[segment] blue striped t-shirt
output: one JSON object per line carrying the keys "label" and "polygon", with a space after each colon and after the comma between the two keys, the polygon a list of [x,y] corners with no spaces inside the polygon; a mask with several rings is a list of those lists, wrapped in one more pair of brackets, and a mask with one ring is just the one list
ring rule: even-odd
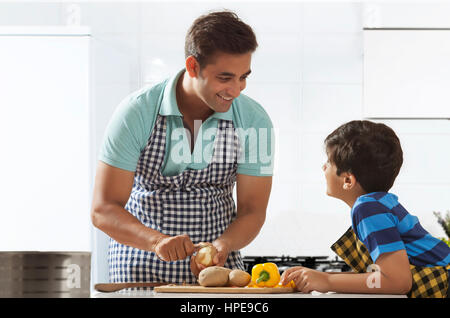
{"label": "blue striped t-shirt", "polygon": [[368,248],[373,262],[375,262],[381,254],[395,251],[405,249],[409,259],[410,264],[418,266],[445,266],[449,264],[450,260],[450,248],[442,241],[432,236],[421,226],[417,217],[410,214],[398,201],[398,197],[394,194],[383,192],[374,192],[358,197],[353,206],[351,212],[353,230],[364,245]]}

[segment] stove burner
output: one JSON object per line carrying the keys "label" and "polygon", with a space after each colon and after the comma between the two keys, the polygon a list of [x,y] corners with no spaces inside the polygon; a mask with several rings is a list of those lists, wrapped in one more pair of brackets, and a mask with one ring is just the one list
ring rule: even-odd
{"label": "stove burner", "polygon": [[327,256],[299,256],[295,257],[287,256],[281,255],[283,256],[247,256],[243,257],[243,261],[247,272],[251,274],[251,270],[255,264],[270,262],[275,263],[278,267],[281,275],[288,267],[301,266],[321,271],[328,272],[346,272],[351,270],[349,266],[344,262],[336,257],[334,260],[330,260]]}

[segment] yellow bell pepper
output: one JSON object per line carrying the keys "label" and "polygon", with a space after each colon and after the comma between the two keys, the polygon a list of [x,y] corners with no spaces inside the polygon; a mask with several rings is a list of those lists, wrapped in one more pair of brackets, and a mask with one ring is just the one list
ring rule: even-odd
{"label": "yellow bell pepper", "polygon": [[253,266],[252,271],[252,281],[253,285],[260,287],[273,287],[278,284],[280,280],[280,276],[278,268],[276,264],[272,263],[266,263],[262,264],[257,264]]}

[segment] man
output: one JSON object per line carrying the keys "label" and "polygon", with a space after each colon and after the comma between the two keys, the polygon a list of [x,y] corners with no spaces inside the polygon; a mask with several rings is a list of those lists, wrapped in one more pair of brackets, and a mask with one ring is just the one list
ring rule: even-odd
{"label": "man", "polygon": [[[143,89],[127,97],[117,109],[107,129],[97,169],[91,213],[93,225],[110,236],[109,257],[110,281],[115,282],[143,282],[194,283],[203,266],[195,262],[193,255],[201,242],[211,242],[218,251],[213,264],[234,268],[244,268],[239,250],[250,243],[259,232],[263,224],[271,188],[273,160],[272,123],[263,108],[249,97],[240,94],[246,85],[246,78],[250,73],[251,57],[257,46],[256,38],[251,28],[231,12],[215,12],[198,18],[187,33],[185,47],[185,68],[172,78],[150,88]],[[233,199],[233,188],[236,183],[237,208]],[[268,160],[258,155],[262,150],[269,153]]]}

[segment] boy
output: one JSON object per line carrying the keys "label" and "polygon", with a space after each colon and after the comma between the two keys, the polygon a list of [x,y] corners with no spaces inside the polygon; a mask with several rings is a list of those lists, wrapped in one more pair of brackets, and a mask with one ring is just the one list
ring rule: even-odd
{"label": "boy", "polygon": [[[285,284],[294,279],[297,290],[308,293],[314,290],[321,292],[400,294],[407,294],[411,297],[447,297],[450,265],[450,248],[443,242],[431,236],[420,224],[417,217],[409,214],[397,200],[397,196],[388,192],[399,172],[403,161],[403,155],[399,140],[392,129],[383,124],[366,121],[352,121],[339,127],[325,139],[325,144],[328,160],[323,167],[327,184],[327,195],[343,200],[351,208],[352,226],[331,248],[357,273],[325,273],[301,267],[293,267],[283,273],[281,283]],[[377,273],[370,272],[375,268]]]}

